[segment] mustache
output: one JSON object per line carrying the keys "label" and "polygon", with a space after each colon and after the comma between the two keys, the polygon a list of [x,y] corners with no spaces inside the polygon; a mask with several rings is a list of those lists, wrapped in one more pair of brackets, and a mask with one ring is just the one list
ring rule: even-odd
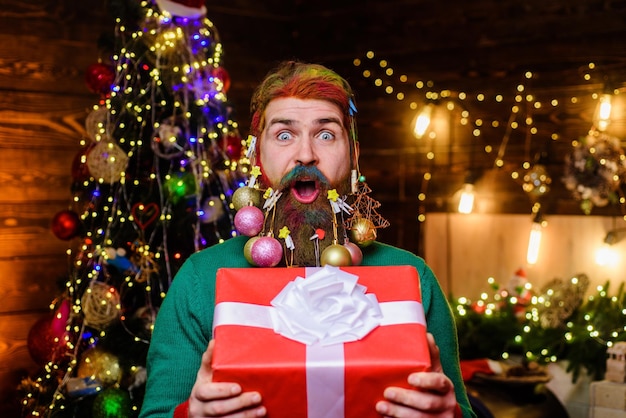
{"label": "mustache", "polygon": [[318,182],[321,186],[326,187],[330,187],[330,183],[324,175],[317,167],[313,166],[296,166],[282,178],[279,185],[280,189],[285,189],[291,187],[296,182],[302,180],[313,180]]}

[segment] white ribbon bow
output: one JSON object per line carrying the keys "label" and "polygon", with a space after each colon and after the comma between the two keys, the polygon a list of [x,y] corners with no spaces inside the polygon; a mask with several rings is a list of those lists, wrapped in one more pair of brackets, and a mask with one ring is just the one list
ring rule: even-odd
{"label": "white ribbon bow", "polygon": [[271,311],[271,315],[274,331],[287,338],[309,345],[316,344],[329,345],[360,340],[380,324],[382,315],[376,296],[372,294],[366,294],[366,288],[357,283],[358,276],[342,271],[338,267],[326,266],[305,279],[299,276],[293,281],[288,283],[283,289],[270,303],[275,309]]}

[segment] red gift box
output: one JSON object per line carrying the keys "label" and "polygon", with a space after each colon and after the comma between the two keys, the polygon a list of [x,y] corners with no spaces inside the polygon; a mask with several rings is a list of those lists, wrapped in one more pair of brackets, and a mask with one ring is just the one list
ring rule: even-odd
{"label": "red gift box", "polygon": [[383,313],[381,324],[359,340],[325,346],[318,343],[307,345],[276,333],[268,321],[271,302],[288,284],[298,277],[309,277],[320,268],[262,268],[220,269],[217,274],[214,331],[215,345],[212,364],[214,381],[238,382],[245,391],[260,391],[269,417],[347,418],[379,417],[375,410],[376,402],[383,399],[384,389],[390,386],[408,387],[407,378],[410,373],[425,370],[430,367],[423,308],[417,271],[412,266],[391,266],[387,267],[342,267],[341,271],[358,276],[358,284],[366,287],[368,294],[374,294]]}

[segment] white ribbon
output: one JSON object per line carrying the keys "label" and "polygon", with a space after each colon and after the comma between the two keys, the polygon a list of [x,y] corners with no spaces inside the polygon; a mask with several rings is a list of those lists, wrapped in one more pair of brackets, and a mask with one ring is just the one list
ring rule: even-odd
{"label": "white ribbon", "polygon": [[[307,418],[343,418],[345,410],[345,363],[343,342],[354,341],[362,338],[379,325],[416,324],[426,325],[423,309],[420,302],[412,301],[377,302],[375,295],[365,293],[365,287],[357,283],[358,277],[331,266],[320,268],[306,268],[307,279],[298,277],[287,285],[271,303],[280,307],[234,302],[219,302],[215,308],[213,328],[223,325],[249,326],[273,329],[288,338],[303,342],[306,346]],[[316,318],[306,317],[312,313],[297,312],[297,307],[301,310],[313,308],[313,315],[320,315]],[[299,322],[289,320],[290,316],[297,317]],[[329,323],[338,329],[326,329]],[[349,295],[356,295],[351,303]],[[356,329],[351,329],[349,324],[355,324]],[[316,311],[327,309],[325,313]],[[304,328],[310,324],[311,330]]]}
{"label": "white ribbon", "polygon": [[[270,306],[236,302],[220,302],[215,308],[213,328],[223,325],[247,326],[270,329],[274,328],[272,320],[272,312],[275,308]],[[416,301],[396,301],[394,302],[383,302],[379,303],[382,314],[380,322],[380,326],[406,324],[417,324],[426,325],[421,303]]]}

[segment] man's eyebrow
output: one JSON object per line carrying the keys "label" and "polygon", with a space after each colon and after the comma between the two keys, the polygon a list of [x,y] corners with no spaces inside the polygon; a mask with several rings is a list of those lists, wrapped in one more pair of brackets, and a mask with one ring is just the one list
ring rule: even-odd
{"label": "man's eyebrow", "polygon": [[274,118],[269,121],[268,126],[271,126],[276,124],[293,125],[295,121],[291,119],[281,118]]}
{"label": "man's eyebrow", "polygon": [[321,118],[316,120],[315,123],[319,125],[321,125],[329,123],[335,123],[341,126],[342,126],[342,124],[341,120],[335,117],[328,117],[326,118]]}
{"label": "man's eyebrow", "polygon": [[[278,117],[271,119],[268,123],[268,127],[276,124],[280,124],[289,126],[297,124],[296,120],[285,118]],[[322,125],[330,123],[335,123],[341,126],[343,125],[340,119],[335,117],[325,117],[314,120],[315,125]]]}

